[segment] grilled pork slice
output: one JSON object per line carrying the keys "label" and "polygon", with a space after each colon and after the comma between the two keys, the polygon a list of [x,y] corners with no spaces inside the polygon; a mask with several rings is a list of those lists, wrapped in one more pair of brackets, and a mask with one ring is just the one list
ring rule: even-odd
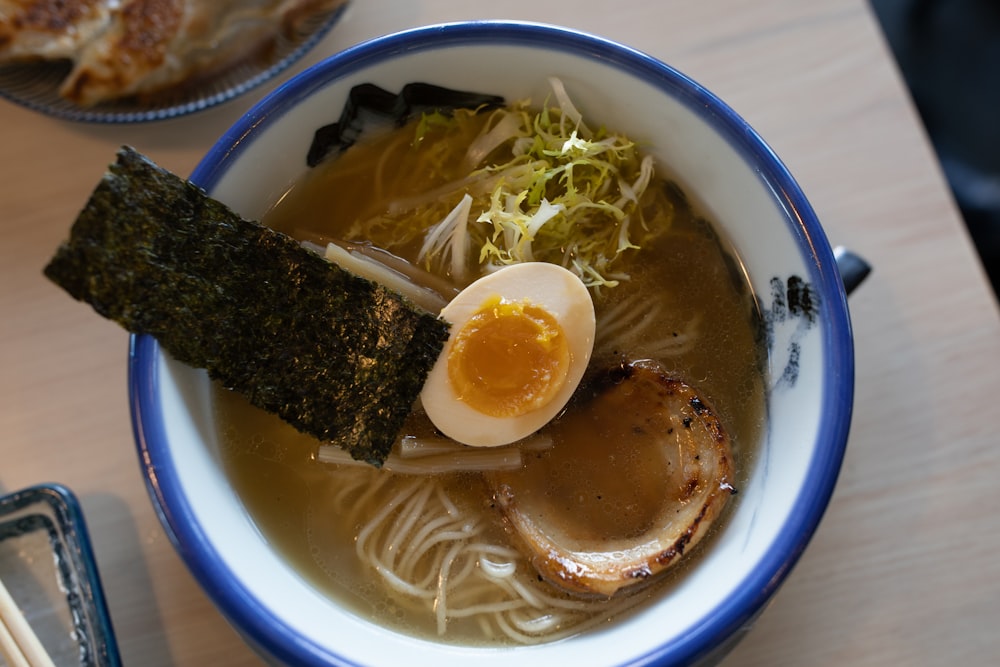
{"label": "grilled pork slice", "polygon": [[82,48],[109,25],[113,6],[119,3],[115,0],[0,0],[0,63],[41,60],[75,59]]}
{"label": "grilled pork slice", "polygon": [[560,588],[577,595],[606,596],[644,582],[673,565],[702,539],[733,493],[730,442],[718,418],[690,385],[668,377],[661,365],[646,361],[622,366],[598,382],[592,398],[575,406],[548,428],[554,444],[551,449],[527,455],[521,470],[493,473],[488,477],[508,528],[520,539],[539,573]]}

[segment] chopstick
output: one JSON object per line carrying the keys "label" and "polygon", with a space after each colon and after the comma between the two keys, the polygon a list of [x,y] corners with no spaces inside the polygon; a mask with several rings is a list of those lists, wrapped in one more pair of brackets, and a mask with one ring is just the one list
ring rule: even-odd
{"label": "chopstick", "polygon": [[10,667],[56,667],[37,636],[11,596],[0,578],[0,650]]}

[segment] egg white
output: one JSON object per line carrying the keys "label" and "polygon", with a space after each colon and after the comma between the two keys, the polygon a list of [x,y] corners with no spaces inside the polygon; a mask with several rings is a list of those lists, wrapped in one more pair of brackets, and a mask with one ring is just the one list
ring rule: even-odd
{"label": "egg white", "polygon": [[[470,446],[497,446],[517,441],[535,432],[556,416],[569,400],[583,376],[590,359],[594,341],[595,321],[593,302],[588,290],[577,276],[561,266],[540,261],[506,266],[474,282],[457,295],[441,312],[441,317],[451,324],[451,335],[425,383],[421,396],[422,405],[435,427],[452,439]],[[498,295],[505,300],[513,302],[527,301],[547,311],[558,323],[567,339],[569,351],[569,365],[565,382],[548,404],[521,415],[497,418],[480,412],[461,400],[452,386],[448,372],[448,359],[457,333],[470,318],[481,309],[483,303]]]}

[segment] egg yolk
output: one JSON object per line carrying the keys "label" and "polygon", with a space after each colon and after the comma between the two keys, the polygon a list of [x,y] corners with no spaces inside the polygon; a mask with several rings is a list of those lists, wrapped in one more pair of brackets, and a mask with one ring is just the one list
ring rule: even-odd
{"label": "egg yolk", "polygon": [[544,309],[529,302],[511,302],[495,297],[486,301],[462,326],[454,338],[447,360],[449,380],[459,399],[477,411],[495,417],[510,417],[524,414],[548,404],[565,383],[569,367],[570,355],[567,338],[557,320]]}

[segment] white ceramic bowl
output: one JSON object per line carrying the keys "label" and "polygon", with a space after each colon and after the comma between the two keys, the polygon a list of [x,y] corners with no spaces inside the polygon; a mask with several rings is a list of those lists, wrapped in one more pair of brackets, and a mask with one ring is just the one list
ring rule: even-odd
{"label": "white ceramic bowl", "polygon": [[[257,219],[305,168],[304,159],[315,129],[336,119],[351,86],[370,81],[392,91],[413,80],[502,95],[510,100],[546,97],[548,74],[560,77],[588,116],[638,137],[655,137],[653,152],[675,172],[731,238],[772,331],[767,433],[735,511],[698,564],[667,594],[625,620],[575,638],[537,647],[486,650],[442,645],[391,632],[344,610],[309,586],[266,544],[221,472],[206,375],[170,360],[150,337],[135,337],[131,351],[130,378],[135,431],[149,490],[166,529],[189,568],[221,610],[250,643],[275,662],[311,665],[403,664],[415,657],[434,666],[691,664],[716,660],[735,642],[778,587],[806,547],[829,501],[843,456],[851,414],[853,387],[853,348],[844,290],[827,239],[799,187],[767,145],[733,110],[696,83],[654,58],[602,39],[559,28],[520,23],[478,22],[428,27],[376,39],[333,56],[280,87],[234,125],[203,160],[191,178],[245,216]],[[793,299],[785,299],[788,285],[807,287],[811,302]]]}

